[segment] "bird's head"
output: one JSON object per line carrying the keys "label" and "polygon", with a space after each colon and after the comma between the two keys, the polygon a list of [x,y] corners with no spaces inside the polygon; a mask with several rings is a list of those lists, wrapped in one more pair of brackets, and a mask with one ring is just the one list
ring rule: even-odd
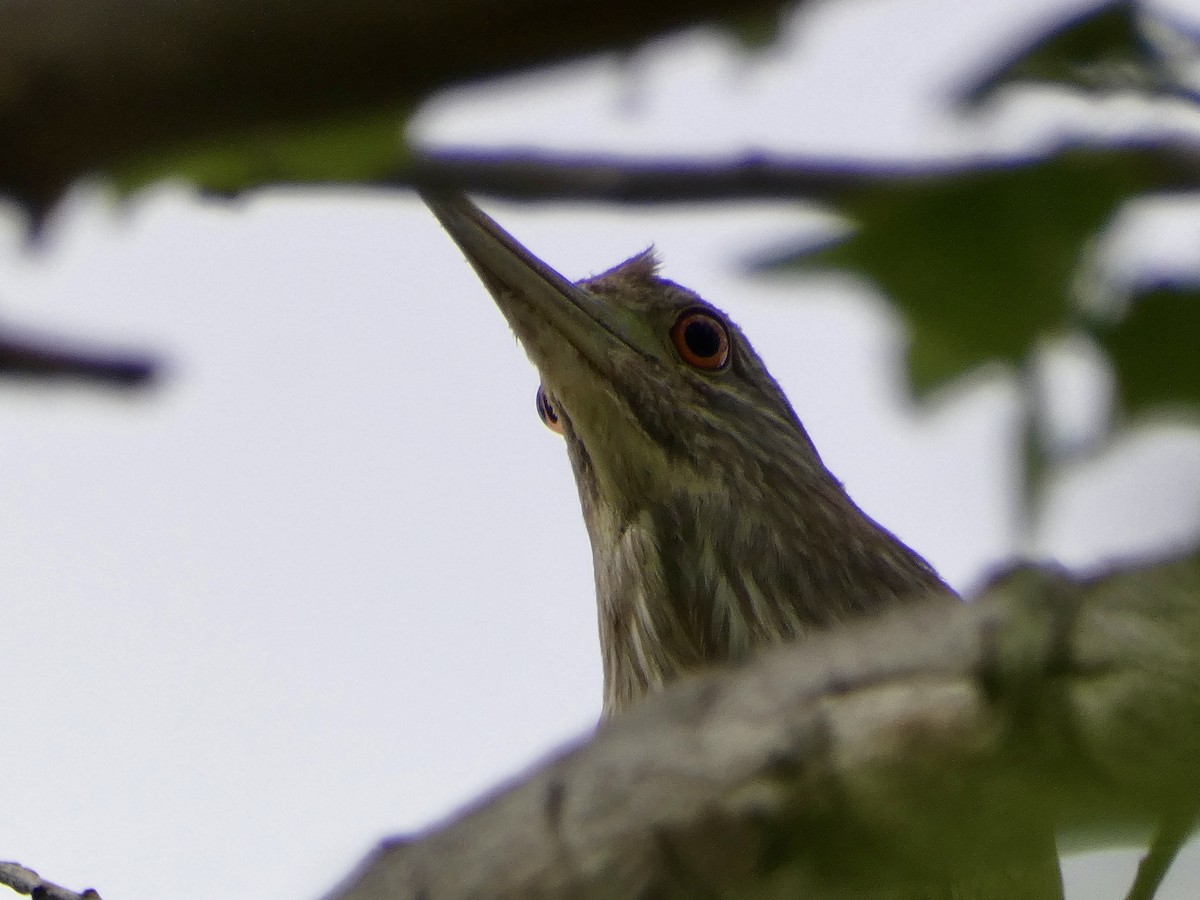
{"label": "bird's head", "polygon": [[770,491],[774,466],[786,464],[789,477],[827,478],[816,451],[786,398],[741,331],[726,315],[691,291],[660,276],[654,251],[648,250],[596,276],[574,283],[540,260],[465,198],[432,196],[425,199],[487,287],[542,377],[535,404],[544,422],[566,440],[590,529],[601,516],[624,520],[665,492],[724,492],[733,482]]}
{"label": "bird's head", "polygon": [[680,285],[659,277],[653,253],[645,252],[597,276],[574,283],[539,260],[464,197],[429,196],[426,201],[482,279],[541,374],[537,411],[566,440],[592,545],[605,669],[605,709],[612,713],[677,676],[712,662],[743,658],[759,645],[795,638],[807,631],[929,591],[949,591],[925,561],[860,511],[823,464],[786,398],[740,330],[720,311]]}

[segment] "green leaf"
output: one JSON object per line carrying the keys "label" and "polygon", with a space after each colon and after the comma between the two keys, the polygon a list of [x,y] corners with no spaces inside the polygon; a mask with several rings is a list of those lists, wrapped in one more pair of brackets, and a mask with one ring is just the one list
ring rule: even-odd
{"label": "green leaf", "polygon": [[879,285],[901,310],[909,327],[908,369],[913,388],[919,396],[989,360],[1020,364],[1038,336],[1063,330],[1072,318],[1071,286],[1084,243],[1096,233],[1126,197],[1171,182],[1177,175],[1161,153],[1149,150],[1071,151],[1046,160],[963,170],[935,176],[863,179],[860,187],[844,194],[839,205],[857,225],[857,230],[839,243],[804,249],[767,267],[805,269],[837,267],[860,271]]}
{"label": "green leaf", "polygon": [[790,8],[782,5],[777,7],[768,6],[763,8],[745,11],[739,14],[731,14],[719,20],[717,24],[735,39],[743,49],[750,51],[760,51],[777,45],[779,41],[786,19],[785,14]]}
{"label": "green leaf", "polygon": [[184,178],[203,188],[222,193],[235,192],[274,182],[360,182],[381,178],[398,170],[408,156],[401,132],[403,117],[394,112],[346,121],[323,121],[299,125],[283,125],[253,133],[211,140],[201,144],[192,144],[135,161],[112,174],[119,189],[130,191],[163,177]]}
{"label": "green leaf", "polygon": [[[1136,89],[1148,94],[1180,96],[1195,100],[1195,94],[1177,82],[1143,32],[1140,16],[1153,15],[1139,10],[1133,0],[1112,0],[1094,9],[1067,19],[1029,45],[1021,48],[965,92],[964,101],[973,105],[987,100],[998,90],[1009,85],[1047,82],[1093,93],[1099,93],[1122,89]],[[1162,28],[1175,31],[1177,39],[1186,39],[1183,30],[1173,29],[1166,19],[1158,17],[1150,21]]]}
{"label": "green leaf", "polygon": [[1137,414],[1151,409],[1170,408],[1189,408],[1193,413],[1200,410],[1200,289],[1195,287],[1161,286],[1135,296],[1127,315],[1113,326],[1096,328],[1097,338],[1109,355],[1115,370],[1121,404],[1126,413]]}

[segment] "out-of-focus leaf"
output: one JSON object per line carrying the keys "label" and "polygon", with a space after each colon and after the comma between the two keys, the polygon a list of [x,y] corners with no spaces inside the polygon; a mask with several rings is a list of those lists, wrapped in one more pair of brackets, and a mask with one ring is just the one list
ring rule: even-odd
{"label": "out-of-focus leaf", "polygon": [[1165,157],[1151,150],[1070,151],[1046,160],[966,170],[937,177],[867,181],[838,204],[858,226],[846,239],[769,262],[763,268],[824,269],[835,267],[860,271],[880,286],[901,309],[909,327],[908,368],[914,392],[922,395],[982,363],[995,360],[1020,364],[1039,335],[1061,331],[1072,317],[1071,285],[1084,243],[1099,230],[1120,203],[1133,194],[1169,185],[1178,175]]}
{"label": "out-of-focus leaf", "polygon": [[1162,286],[1137,295],[1125,317],[1114,325],[1097,328],[1097,338],[1109,355],[1115,370],[1119,395],[1123,409],[1130,414],[1137,414],[1152,408],[1190,408],[1193,412],[1200,411],[1200,287]]}
{"label": "out-of-focus leaf", "polygon": [[719,25],[734,37],[746,50],[761,50],[776,44],[780,36],[785,18],[785,13],[790,11],[790,7],[781,6],[773,8],[768,7],[721,19]]}
{"label": "out-of-focus leaf", "polygon": [[361,182],[389,175],[400,167],[408,155],[401,135],[402,117],[394,112],[346,122],[325,122],[276,129],[182,148],[133,163],[112,174],[120,189],[133,190],[162,177],[183,178],[211,191],[229,193],[278,182]]}
{"label": "out-of-focus leaf", "polygon": [[[1030,45],[1023,47],[968,89],[963,97],[968,104],[976,104],[986,100],[1002,87],[1020,83],[1054,83],[1090,92],[1104,92],[1121,89],[1135,89],[1150,94],[1165,94],[1195,99],[1195,94],[1176,82],[1153,45],[1147,40],[1140,23],[1138,10],[1133,0],[1116,0],[1068,19]],[[1171,27],[1165,20],[1155,20],[1159,27]]]}

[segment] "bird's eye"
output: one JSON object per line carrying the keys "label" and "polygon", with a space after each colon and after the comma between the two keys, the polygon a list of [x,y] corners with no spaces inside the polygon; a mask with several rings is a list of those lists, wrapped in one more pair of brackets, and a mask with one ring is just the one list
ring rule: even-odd
{"label": "bird's eye", "polygon": [[561,435],[564,431],[563,426],[558,414],[549,400],[543,388],[540,384],[537,390],[535,402],[538,414],[544,424],[551,430]]}
{"label": "bird's eye", "polygon": [[725,366],[729,356],[729,336],[727,327],[724,322],[706,310],[691,310],[682,314],[673,327],[671,333],[672,340],[681,357],[692,366],[707,370],[716,370]]}

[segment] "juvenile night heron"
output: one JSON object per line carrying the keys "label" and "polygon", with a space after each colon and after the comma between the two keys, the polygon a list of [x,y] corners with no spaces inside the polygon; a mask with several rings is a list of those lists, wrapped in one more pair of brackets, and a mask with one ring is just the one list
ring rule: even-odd
{"label": "juvenile night heron", "polygon": [[692,292],[657,275],[657,261],[649,251],[576,285],[544,264],[465,198],[430,197],[426,201],[482,279],[542,376],[536,404],[544,422],[564,436],[592,546],[604,668],[604,710],[610,715],[677,677],[711,663],[742,659],[760,645],[793,639],[811,630],[932,592],[952,593],[928,563],[860,510],[825,466],[785,396],[739,329],[720,311]]}
{"label": "juvenile night heron", "polygon": [[[604,676],[604,714],[611,715],[685,674],[715,663],[742,660],[755,649],[914,599],[954,593],[924,559],[861,511],[824,464],[787,399],[741,331],[724,314],[694,293],[658,275],[656,259],[649,250],[597,276],[575,283],[542,262],[463,196],[433,194],[423,197],[485,284],[541,375],[536,407],[544,422],[564,436],[593,553]],[[912,896],[955,898],[1048,898],[1060,896],[1056,858],[1041,856],[1035,879],[1004,872],[988,885],[944,885]]]}

